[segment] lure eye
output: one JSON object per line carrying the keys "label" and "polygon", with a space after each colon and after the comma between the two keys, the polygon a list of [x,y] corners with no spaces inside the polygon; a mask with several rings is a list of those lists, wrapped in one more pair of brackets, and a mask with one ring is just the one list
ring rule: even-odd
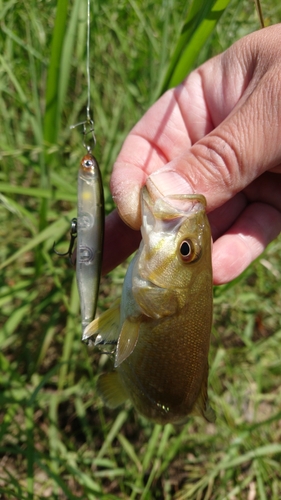
{"label": "lure eye", "polygon": [[81,166],[85,173],[90,171],[94,171],[95,167],[95,161],[94,157],[90,154],[88,154],[84,156],[81,162]]}
{"label": "lure eye", "polygon": [[88,159],[86,159],[83,163],[84,167],[89,168],[90,168],[94,165],[93,164],[92,160]]}
{"label": "lure eye", "polygon": [[179,249],[181,260],[184,262],[191,262],[198,259],[199,255],[197,255],[197,253],[193,243],[191,239],[186,239],[181,242]]}

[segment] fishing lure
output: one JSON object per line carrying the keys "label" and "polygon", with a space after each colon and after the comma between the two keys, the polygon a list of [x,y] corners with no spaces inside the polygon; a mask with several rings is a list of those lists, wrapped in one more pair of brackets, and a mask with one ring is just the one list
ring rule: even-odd
{"label": "fishing lure", "polygon": [[[98,163],[92,153],[92,147],[95,147],[96,141],[94,130],[94,122],[90,114],[90,0],[87,0],[87,62],[86,66],[87,76],[87,87],[88,95],[86,112],[87,114],[87,119],[70,127],[72,129],[82,125],[83,126],[84,146],[88,153],[83,157],[80,163],[78,175],[78,192],[77,219],[73,219],[71,223],[71,239],[68,252],[61,254],[55,251],[59,255],[69,255],[71,260],[74,241],[77,236],[76,259],[76,270],[78,289],[80,297],[80,302],[82,329],[82,340],[84,340],[84,331],[87,326],[93,319],[95,315],[100,281],[103,248],[104,226],[104,203],[102,179]],[[90,140],[86,141],[87,134],[91,134]]]}
{"label": "fishing lure", "polygon": [[55,243],[53,249],[56,254],[60,256],[68,256],[72,262],[73,249],[75,240],[77,237],[76,256],[76,273],[80,302],[82,330],[82,340],[85,340],[84,335],[84,331],[87,326],[94,318],[96,310],[101,271],[104,233],[104,200],[102,179],[98,163],[95,158],[91,153],[90,146],[86,147],[88,152],[81,160],[78,173],[78,187],[77,218],[73,218],[71,222],[71,237],[68,251],[64,253],[59,253],[55,248]]}
{"label": "fishing lure", "polygon": [[84,331],[86,327],[93,319],[95,315],[100,280],[103,246],[104,224],[104,204],[102,180],[98,163],[89,150],[88,153],[81,159],[78,175],[78,195],[77,218],[77,236],[76,259],[76,269],[77,281],[80,298],[81,317],[82,327],[82,341]]}

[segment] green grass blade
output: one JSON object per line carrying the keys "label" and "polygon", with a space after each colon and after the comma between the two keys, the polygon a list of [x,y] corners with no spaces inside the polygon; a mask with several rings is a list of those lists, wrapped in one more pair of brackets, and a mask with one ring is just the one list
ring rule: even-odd
{"label": "green grass blade", "polygon": [[31,196],[35,198],[45,198],[43,199],[66,201],[76,202],[77,198],[76,194],[70,194],[63,191],[56,190],[52,191],[49,189],[34,187],[35,188],[30,187],[16,186],[6,183],[0,183],[0,192],[3,192],[13,194],[17,194],[25,196]]}
{"label": "green grass blade", "polygon": [[30,241],[2,263],[0,266],[0,269],[2,269],[18,259],[24,254],[29,251],[35,248],[43,242],[50,240],[48,245],[50,248],[55,240],[56,240],[64,234],[69,226],[72,217],[74,217],[76,213],[76,209],[72,211],[67,215],[59,219],[55,222],[51,224],[45,229],[39,233]]}
{"label": "green grass blade", "polygon": [[[58,382],[58,387],[60,391],[63,388],[66,382],[67,373],[70,365],[71,357],[75,335],[77,332],[77,328],[76,330],[77,323],[76,319],[79,315],[79,298],[77,286],[76,281],[76,276],[74,275],[72,282],[70,304],[67,320],[66,329],[66,334],[63,346],[63,351],[61,361],[62,366],[60,370]],[[72,382],[68,381],[70,386],[74,383],[73,376],[73,372],[71,378]]]}
{"label": "green grass blade", "polygon": [[[62,58],[63,43],[66,29],[68,5],[68,0],[58,0],[55,25],[52,39],[51,54],[49,65],[45,101],[45,113],[43,125],[43,136],[45,144],[51,144],[56,143],[58,139],[59,123],[59,97],[60,73]],[[50,170],[51,158],[47,153],[41,164],[41,176],[40,183],[42,188],[48,188],[50,180]],[[39,229],[43,230],[47,224],[48,201],[43,198],[41,205],[39,215]],[[40,255],[37,251],[36,258],[36,262],[37,274],[39,274],[42,263],[42,259],[40,259]]]}
{"label": "green grass blade", "polygon": [[134,10],[135,11],[140,23],[142,24],[145,31],[149,40],[150,40],[151,45],[156,51],[157,49],[157,45],[154,34],[149,25],[142,10],[138,5],[137,1],[133,0],[129,0],[129,2]]}
{"label": "green grass blade", "polygon": [[191,69],[194,63],[206,41],[213,31],[222,14],[231,0],[193,0],[188,14],[183,27],[176,47],[162,85],[161,92],[162,93],[169,88],[171,88],[181,83]]}
{"label": "green grass blade", "polygon": [[139,471],[143,470],[142,469],[142,466],[140,461],[132,445],[128,440],[127,438],[120,433],[118,435],[118,439],[122,447],[125,451],[130,459],[136,466]]}
{"label": "green grass blade", "polygon": [[[82,0],[75,0],[72,6],[70,19],[66,31],[63,43],[62,53],[61,57],[59,77],[58,99],[58,103],[57,114],[60,118],[62,111],[64,102],[69,82],[71,65],[73,60],[74,44],[76,36],[78,18],[79,16],[79,8]],[[84,24],[82,25],[86,26],[86,18]]]}
{"label": "green grass blade", "polygon": [[[0,192],[0,203],[4,206],[6,210],[12,213],[22,220],[24,224],[28,226],[32,233],[36,230],[37,220],[36,216],[35,216],[21,204],[16,202],[15,200],[5,196],[1,192],[5,191],[5,189],[2,189],[2,184],[1,183]],[[9,192],[10,184],[6,187],[8,188],[6,192]]]}
{"label": "green grass blade", "polygon": [[217,467],[219,471],[220,470],[232,468],[236,467],[248,461],[253,460],[257,458],[265,458],[271,455],[281,454],[281,444],[273,443],[267,445],[261,446],[247,452],[233,459],[227,460],[222,461],[220,465]]}
{"label": "green grass blade", "polygon": [[[26,316],[30,314],[31,310],[31,304],[28,300],[28,302],[14,310],[0,331],[0,342],[3,349],[8,347],[8,346],[13,344],[16,338],[15,331],[19,326],[21,322]],[[30,299],[35,299],[37,294],[36,292],[32,293]]]}
{"label": "green grass blade", "polygon": [[108,449],[112,444],[112,442],[118,434],[124,423],[127,418],[127,412],[125,411],[121,411],[117,416],[111,427],[99,452],[97,456],[98,459],[102,458]]}
{"label": "green grass blade", "polygon": [[156,424],[154,427],[152,434],[147,445],[146,453],[145,454],[142,462],[142,466],[144,471],[148,469],[152,460],[153,457],[157,454],[158,446],[163,426]]}
{"label": "green grass blade", "polygon": [[26,106],[28,105],[28,99],[24,90],[22,86],[5,59],[1,54],[0,56],[0,64],[1,62],[3,68],[7,73],[9,77],[17,92],[19,98],[23,105]]}
{"label": "green grass blade", "polygon": [[48,71],[46,94],[46,107],[44,121],[44,140],[48,143],[55,143],[57,139],[59,125],[58,121],[59,83],[60,83],[59,78],[61,67],[63,46],[66,28],[68,5],[68,0],[58,0],[55,25],[52,40],[50,61]]}
{"label": "green grass blade", "polygon": [[26,409],[26,419],[27,441],[27,496],[28,500],[33,500],[34,484],[34,456],[35,452],[34,441],[34,435],[33,431],[34,427],[34,410],[32,406],[28,406]]}
{"label": "green grass blade", "polygon": [[1,27],[2,31],[13,40],[26,51],[31,54],[40,61],[45,63],[46,62],[44,58],[31,44],[27,44],[10,29],[3,23],[2,22]]}
{"label": "green grass blade", "polygon": [[[113,410],[104,407],[95,389],[99,372],[112,369],[111,359],[81,344],[77,293],[73,268],[50,251],[54,240],[58,241],[57,250],[68,249],[69,220],[75,214],[77,168],[81,157],[81,130],[70,130],[68,126],[81,120],[87,100],[85,54],[87,1],[23,2],[0,0],[1,35],[0,86],[0,225],[1,244],[0,301],[0,496],[22,500],[43,498],[79,500],[156,499],[227,500],[247,498],[254,494],[262,499],[280,500],[281,496],[280,447],[280,418],[281,398],[279,382],[281,376],[280,263],[281,239],[267,249],[262,261],[256,262],[237,280],[230,285],[216,289],[210,359],[210,400],[216,404],[217,424],[211,425],[198,418],[189,418],[187,425],[162,427],[149,422],[126,404],[124,408]],[[108,184],[114,162],[127,133],[160,93],[162,79],[181,32],[189,4],[195,24],[186,26],[189,36],[184,42],[175,67],[183,61],[183,78],[192,62],[183,58],[187,50],[192,60],[201,51],[195,64],[226,49],[236,40],[259,28],[254,5],[247,0],[232,0],[218,24],[210,16],[220,3],[200,0],[135,0],[113,3],[109,0],[91,1],[91,89],[97,137],[96,154],[102,166],[108,212],[113,207]],[[120,295],[125,272],[123,265],[102,280],[99,308],[107,307]],[[276,0],[268,0],[266,20],[280,21],[281,7]],[[209,29],[208,22],[214,22],[213,36],[202,46]],[[36,274],[36,254],[41,262],[40,273]],[[59,51],[49,56],[57,38]],[[45,108],[46,92],[48,103],[54,109]],[[54,103],[49,99],[53,88]]]}

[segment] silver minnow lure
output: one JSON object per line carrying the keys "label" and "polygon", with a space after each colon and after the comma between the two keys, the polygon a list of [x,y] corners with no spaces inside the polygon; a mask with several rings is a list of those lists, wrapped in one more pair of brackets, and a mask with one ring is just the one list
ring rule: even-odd
{"label": "silver minnow lure", "polygon": [[77,219],[77,244],[76,267],[77,280],[80,299],[82,330],[82,340],[84,340],[84,331],[87,325],[93,320],[96,310],[100,279],[102,258],[104,229],[104,203],[102,181],[100,170],[96,159],[89,153],[82,158],[79,169],[78,178],[78,196]]}

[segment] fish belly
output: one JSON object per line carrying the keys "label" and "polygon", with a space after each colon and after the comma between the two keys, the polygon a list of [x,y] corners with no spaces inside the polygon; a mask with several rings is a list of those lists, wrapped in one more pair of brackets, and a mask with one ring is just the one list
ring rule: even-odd
{"label": "fish belly", "polygon": [[[199,402],[199,406],[207,406],[208,356],[212,318],[211,311],[203,315],[201,305],[198,301],[193,307],[189,307],[176,317],[176,322],[174,317],[163,318],[162,320],[146,322],[141,324],[138,342],[133,352],[120,367],[120,375],[135,407],[139,412],[148,418],[160,423],[175,422],[182,422],[188,414],[192,413],[201,394],[206,401]],[[204,407],[201,412],[204,416]]]}

